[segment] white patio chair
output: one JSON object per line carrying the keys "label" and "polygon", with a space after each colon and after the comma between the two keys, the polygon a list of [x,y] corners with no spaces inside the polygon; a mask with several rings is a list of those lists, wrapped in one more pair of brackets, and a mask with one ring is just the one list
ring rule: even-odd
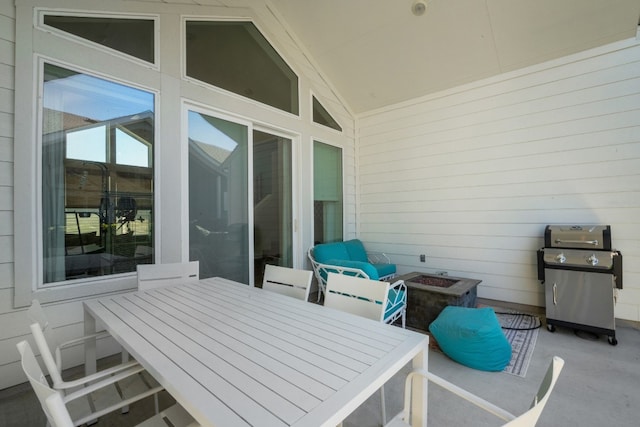
{"label": "white patio chair", "polygon": [[[368,318],[390,324],[400,318],[402,322],[402,328],[406,327],[405,317],[406,313],[407,289],[404,281],[399,280],[390,285],[388,282],[329,272],[327,276],[327,291],[324,305],[353,313]],[[333,282],[333,292],[329,292],[329,281]]]}
{"label": "white patio chair", "polygon": [[[395,282],[392,287],[388,282],[367,279],[330,272],[328,273],[324,305],[333,308],[385,323],[390,323],[402,316],[402,327],[405,328],[404,314],[406,307],[406,286],[402,280]],[[386,411],[383,385],[380,390],[381,394],[382,424],[386,423]],[[389,295],[393,295],[394,301],[389,301]]]}
{"label": "white patio chair", "polygon": [[192,262],[180,263],[152,264],[137,264],[138,289],[139,291],[187,283],[199,280],[199,261],[190,261]]}
{"label": "white patio chair", "polygon": [[534,397],[530,409],[520,415],[516,416],[501,408],[429,372],[422,370],[413,371],[408,376],[405,382],[405,399],[403,411],[391,420],[385,427],[401,427],[410,425],[412,383],[414,378],[420,376],[468,401],[486,411],[507,422],[504,427],[534,427],[538,420],[549,398],[564,365],[564,359],[554,356],[538,391]]}
{"label": "white patio chair", "polygon": [[[17,346],[21,356],[22,367],[41,405],[49,423],[53,427],[70,427],[82,425],[117,409],[112,407],[104,408],[93,412],[86,398],[92,390],[92,386],[81,388],[75,392],[64,396],[61,392],[50,387],[37,361],[29,344],[25,341],[21,341]],[[180,405],[176,404],[141,423],[138,427],[167,427],[165,419],[169,420],[173,426],[185,426],[194,427],[198,425],[193,419]]]}
{"label": "white patio chair", "polygon": [[275,292],[307,301],[309,296],[311,282],[313,275],[313,271],[302,270],[266,264],[265,268],[262,288],[266,290]]}
{"label": "white patio chair", "polygon": [[112,410],[121,409],[123,413],[128,411],[128,402],[140,400],[153,394],[157,413],[158,408],[157,393],[163,389],[147,374],[139,363],[135,360],[125,361],[118,365],[107,368],[91,375],[67,381],[62,378],[62,350],[78,345],[89,339],[94,339],[108,335],[107,331],[84,336],[64,342],[60,344],[38,301],[34,300],[27,313],[33,322],[30,327],[34,339],[43,361],[53,383],[53,388],[61,392],[65,395],[74,393],[76,389],[85,387],[85,391],[89,383],[93,394],[92,398],[101,402]]}

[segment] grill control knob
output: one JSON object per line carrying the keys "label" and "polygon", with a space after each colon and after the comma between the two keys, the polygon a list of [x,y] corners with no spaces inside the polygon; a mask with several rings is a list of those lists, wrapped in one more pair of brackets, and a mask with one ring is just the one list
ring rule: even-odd
{"label": "grill control knob", "polygon": [[560,263],[564,263],[566,262],[566,258],[564,254],[563,253],[559,253],[555,258],[556,261]]}
{"label": "grill control knob", "polygon": [[593,254],[587,258],[587,262],[593,266],[596,266],[599,262],[599,261],[595,254]]}

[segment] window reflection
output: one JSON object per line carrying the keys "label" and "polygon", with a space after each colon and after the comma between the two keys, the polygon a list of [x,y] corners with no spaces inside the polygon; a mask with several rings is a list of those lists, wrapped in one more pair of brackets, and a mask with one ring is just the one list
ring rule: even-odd
{"label": "window reflection", "polygon": [[44,284],[74,279],[134,271],[139,263],[153,262],[153,171],[151,162],[154,133],[154,94],[45,63],[43,82],[42,190],[43,258]]}
{"label": "window reflection", "polygon": [[246,126],[189,110],[189,221],[190,227],[189,238],[190,260],[200,262],[200,278],[219,276],[245,283],[249,283],[249,263],[248,177],[248,130]]}

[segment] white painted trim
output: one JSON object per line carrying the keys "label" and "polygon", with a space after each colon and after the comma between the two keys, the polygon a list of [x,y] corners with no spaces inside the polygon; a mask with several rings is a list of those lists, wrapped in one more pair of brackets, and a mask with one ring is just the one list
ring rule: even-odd
{"label": "white painted trim", "polygon": [[[41,43],[39,39],[45,32],[33,26],[39,15],[38,10],[21,4],[16,9],[16,58],[16,91],[21,94],[15,105],[15,156],[14,161],[17,166],[14,175],[14,213],[18,219],[14,224],[15,233],[23,238],[14,239],[15,276],[21,279],[15,281],[14,306],[19,307],[28,305],[35,296],[44,303],[124,290],[136,287],[134,273],[117,274],[87,279],[80,279],[43,284],[42,235],[42,121],[42,92],[43,68],[45,62],[113,82],[136,88],[153,93],[157,108],[158,90],[122,77],[129,74],[117,72],[112,75],[90,68],[86,57],[75,63],[55,57],[59,47],[49,47],[49,43]],[[158,121],[154,119],[154,134],[158,135]],[[109,57],[114,56],[109,52],[105,52]],[[64,45],[65,36],[60,39]],[[155,73],[147,66],[148,72]],[[134,62],[126,61],[135,67]]]}

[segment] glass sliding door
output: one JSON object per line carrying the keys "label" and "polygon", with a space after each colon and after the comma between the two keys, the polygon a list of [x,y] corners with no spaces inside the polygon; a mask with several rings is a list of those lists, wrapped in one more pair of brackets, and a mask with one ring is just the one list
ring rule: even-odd
{"label": "glass sliding door", "polygon": [[339,241],[343,240],[343,186],[342,163],[342,150],[337,147],[314,141],[314,158],[313,162],[314,172],[314,244]]}
{"label": "glass sliding door", "polygon": [[292,250],[293,235],[292,224],[292,167],[291,140],[286,138],[259,131],[253,131],[253,176],[254,226],[254,258],[255,284],[261,286],[265,264],[270,264],[288,267],[293,267]]}
{"label": "glass sliding door", "polygon": [[189,205],[189,258],[200,262],[200,278],[218,276],[249,284],[250,267],[248,191],[249,139],[249,130],[247,126],[194,111],[188,111]]}

